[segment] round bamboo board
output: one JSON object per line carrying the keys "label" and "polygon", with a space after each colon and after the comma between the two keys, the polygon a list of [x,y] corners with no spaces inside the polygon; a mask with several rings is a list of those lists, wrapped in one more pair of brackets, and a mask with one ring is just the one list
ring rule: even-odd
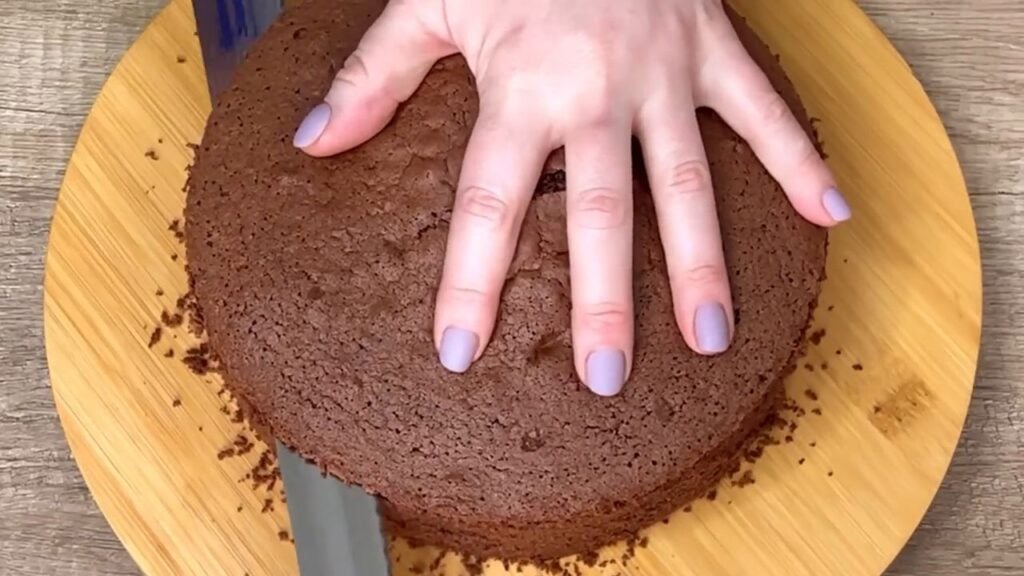
{"label": "round bamboo board", "polygon": [[[819,125],[832,166],[856,212],[855,220],[833,232],[826,283],[814,327],[824,331],[786,387],[807,411],[789,442],[769,448],[752,469],[757,483],[740,488],[724,482],[713,501],[703,500],[647,531],[648,544],[625,563],[621,546],[607,550],[605,567],[582,568],[581,574],[679,575],[740,574],[872,575],[881,573],[909,538],[932,499],[953,454],[970,399],[980,339],[981,293],[979,250],[969,202],[957,160],[938,116],[906,63],[852,0],[734,0],[733,4],[776,51]],[[182,214],[189,142],[198,142],[210,107],[189,1],[172,0],[125,56],[98,97],[70,161],[54,217],[47,260],[44,303],[47,351],[56,403],[72,451],[99,506],[140,567],[150,575],[290,574],[297,570],[279,487],[254,489],[244,479],[264,447],[233,458],[216,458],[243,428],[223,414],[216,377],[192,374],[179,359],[194,343],[185,328],[165,329],[158,345],[148,347],[152,331],[186,288],[183,249],[167,225]],[[403,575],[433,558],[431,550],[409,550],[400,544],[395,547],[396,574]],[[461,572],[450,556],[439,569],[448,575]],[[490,563],[485,574],[506,574],[501,564]]]}

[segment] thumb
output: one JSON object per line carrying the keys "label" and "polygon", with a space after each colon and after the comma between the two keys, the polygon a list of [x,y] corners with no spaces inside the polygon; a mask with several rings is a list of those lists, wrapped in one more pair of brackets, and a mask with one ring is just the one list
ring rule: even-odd
{"label": "thumb", "polygon": [[437,60],[458,51],[449,39],[441,2],[415,2],[392,0],[363,37],[354,53],[349,57],[334,79],[324,102],[313,108],[297,128],[293,141],[294,146],[313,156],[330,156],[358,146],[378,133],[392,118],[399,104],[411,96]]}

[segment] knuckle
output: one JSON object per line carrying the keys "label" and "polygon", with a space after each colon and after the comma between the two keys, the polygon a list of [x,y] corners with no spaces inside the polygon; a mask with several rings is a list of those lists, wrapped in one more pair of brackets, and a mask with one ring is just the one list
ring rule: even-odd
{"label": "knuckle", "polygon": [[569,125],[572,131],[591,134],[605,132],[620,127],[623,123],[623,108],[619,103],[619,97],[611,92],[598,86],[566,101],[565,106],[566,112],[574,119]]}
{"label": "knuckle", "polygon": [[584,306],[577,316],[582,328],[590,331],[603,333],[621,331],[628,331],[633,318],[627,306],[616,303],[600,303],[588,306]]}
{"label": "knuckle", "polygon": [[705,162],[697,160],[690,160],[677,163],[671,168],[666,189],[670,195],[683,197],[692,195],[696,193],[703,193],[710,192],[712,188],[710,169]]}
{"label": "knuckle", "polygon": [[761,122],[770,127],[776,127],[788,121],[790,117],[790,111],[787,104],[779,94],[773,92],[762,99],[758,106],[758,115]]}
{"label": "knuckle", "polygon": [[358,86],[367,83],[370,77],[369,69],[359,48],[346,59],[342,68],[336,75],[333,81],[334,84],[345,86]]}
{"label": "knuckle", "polygon": [[796,170],[802,171],[815,167],[818,163],[822,162],[821,156],[818,150],[812,143],[809,138],[802,137],[797,139],[790,153],[793,160],[793,164]]}
{"label": "knuckle", "polygon": [[689,268],[685,270],[683,280],[686,285],[718,285],[728,283],[728,276],[724,265],[706,264]]}
{"label": "knuckle", "polygon": [[466,309],[472,309],[487,306],[494,297],[486,291],[481,289],[461,286],[454,286],[448,285],[442,286],[438,300],[440,304],[446,307],[456,307]]}
{"label": "knuckle", "polygon": [[478,186],[468,186],[461,191],[459,202],[459,207],[464,214],[492,228],[501,228],[507,226],[509,222],[510,207],[501,194],[494,190]]}
{"label": "knuckle", "polygon": [[498,294],[479,288],[471,288],[464,285],[455,285],[441,281],[441,286],[437,289],[436,308],[437,312],[446,311],[453,314],[472,317],[482,312],[491,311],[498,305]]}
{"label": "knuckle", "polygon": [[584,228],[599,229],[609,229],[622,226],[626,221],[628,213],[627,200],[624,195],[609,188],[598,187],[585,190],[577,193],[573,214],[578,225]]}
{"label": "knuckle", "polygon": [[710,24],[718,24],[725,15],[722,0],[698,0],[694,5],[696,23],[701,26],[706,26]]}

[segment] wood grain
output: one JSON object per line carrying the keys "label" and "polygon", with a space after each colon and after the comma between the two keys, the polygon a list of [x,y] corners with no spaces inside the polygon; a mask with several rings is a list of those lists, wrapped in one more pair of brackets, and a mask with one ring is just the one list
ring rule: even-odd
{"label": "wood grain", "polygon": [[[134,567],[98,517],[81,485],[54,421],[41,350],[39,312],[41,261],[51,203],[75,133],[98,87],[123,48],[150,15],[156,3],[131,1],[37,3],[30,0],[9,0],[0,5],[0,71],[5,81],[0,87],[0,245],[0,361],[7,365],[0,379],[0,505],[0,572],[32,574],[131,573]],[[1022,443],[1022,344],[1019,300],[1024,292],[1021,253],[1024,225],[1022,205],[1022,112],[1015,97],[1024,91],[1024,54],[1013,31],[1024,28],[1024,20],[1016,2],[991,0],[971,3],[880,0],[862,3],[913,65],[945,119],[964,166],[975,209],[985,264],[986,293],[985,334],[980,372],[965,437],[942,492],[911,545],[891,569],[892,574],[1018,574],[1024,567],[1020,527],[1011,520],[1024,514]]]}

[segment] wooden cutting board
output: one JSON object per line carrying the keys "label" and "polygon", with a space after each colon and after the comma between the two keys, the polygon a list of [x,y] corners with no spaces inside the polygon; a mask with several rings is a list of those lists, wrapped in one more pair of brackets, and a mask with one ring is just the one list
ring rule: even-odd
{"label": "wooden cutting board", "polygon": [[[961,171],[939,118],[905,62],[851,0],[734,0],[736,6],[778,53],[820,127],[832,165],[855,210],[856,219],[833,233],[826,283],[815,323],[820,332],[786,388],[806,411],[789,441],[769,448],[753,468],[755,483],[741,488],[724,482],[713,501],[702,500],[646,532],[649,543],[625,562],[622,545],[605,551],[607,566],[581,569],[582,574],[676,575],[747,574],[879,575],[902,547],[928,507],[953,454],[971,396],[980,336],[981,286],[977,238]],[[124,57],[99,96],[71,158],[54,217],[46,268],[44,311],[47,349],[56,403],[71,449],[97,502],[133,557],[147,574],[276,575],[297,572],[279,487],[254,489],[245,478],[265,448],[261,444],[242,456],[216,457],[245,429],[226,415],[217,377],[194,375],[180,359],[194,342],[185,328],[165,329],[155,347],[147,346],[162,314],[187,290],[183,249],[167,225],[182,214],[184,174],[210,108],[189,0],[172,0]],[[396,575],[410,574],[437,553],[395,545]],[[445,575],[463,572],[453,556],[441,563]],[[486,574],[505,574],[504,567],[491,563]]]}

